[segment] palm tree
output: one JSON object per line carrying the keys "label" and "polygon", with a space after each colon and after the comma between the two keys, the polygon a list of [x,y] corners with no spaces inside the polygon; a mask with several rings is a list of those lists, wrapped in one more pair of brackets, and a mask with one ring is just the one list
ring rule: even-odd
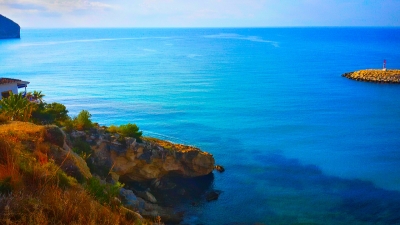
{"label": "palm tree", "polygon": [[7,98],[3,98],[0,102],[0,112],[2,113],[10,119],[16,121],[14,120],[23,121],[29,121],[32,115],[32,112],[36,109],[37,105],[33,103],[30,102],[27,98],[23,97],[22,93],[17,94],[13,94],[10,90],[10,96]]}
{"label": "palm tree", "polygon": [[37,90],[33,91],[33,98],[41,103],[43,103],[43,98],[45,95],[41,93],[43,92],[39,91],[35,91]]}

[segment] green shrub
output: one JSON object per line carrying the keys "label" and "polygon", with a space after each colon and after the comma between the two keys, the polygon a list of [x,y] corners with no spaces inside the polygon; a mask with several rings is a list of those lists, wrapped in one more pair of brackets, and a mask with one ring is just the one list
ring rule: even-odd
{"label": "green shrub", "polygon": [[83,155],[84,154],[88,155],[92,153],[92,150],[90,146],[87,142],[80,140],[76,140],[73,144],[73,146],[72,150],[79,155]]}
{"label": "green shrub", "polygon": [[118,182],[117,183],[113,185],[108,183],[102,184],[98,178],[92,177],[87,180],[86,186],[85,184],[85,189],[93,196],[102,204],[110,204],[113,198],[118,196],[119,195],[119,191],[123,186],[124,185]]}
{"label": "green shrub", "polygon": [[57,170],[56,174],[57,176],[57,182],[59,187],[64,188],[70,187],[76,184],[77,184],[77,180],[73,177],[67,175],[64,171],[60,170]]}
{"label": "green shrub", "polygon": [[38,108],[32,113],[32,117],[34,121],[34,122],[39,124],[41,123],[61,125],[66,121],[70,119],[68,115],[68,111],[65,106],[64,104],[54,102],[50,104],[44,103],[37,104]]}
{"label": "green shrub", "polygon": [[59,124],[69,119],[68,112],[68,111],[64,105],[60,103],[54,102],[55,103],[47,104],[45,106],[45,112],[51,115],[51,116],[53,120],[54,121]]}
{"label": "green shrub", "polygon": [[64,126],[63,130],[69,133],[72,132],[72,131],[74,127],[74,123],[72,119],[70,118],[68,118],[68,119],[62,122],[61,125]]}
{"label": "green shrub", "polygon": [[82,110],[78,115],[78,116],[74,118],[73,122],[74,124],[74,128],[78,130],[87,130],[93,127],[93,125],[91,119],[90,119],[92,115],[86,110]]}
{"label": "green shrub", "polygon": [[112,125],[108,127],[107,130],[108,132],[113,133],[117,133],[118,131],[118,127],[114,125]]}
{"label": "green shrub", "polygon": [[118,131],[122,136],[127,137],[132,137],[138,139],[142,136],[142,131],[139,131],[139,129],[136,124],[127,123],[129,124],[119,126]]}
{"label": "green shrub", "polygon": [[0,113],[1,113],[5,116],[11,120],[16,121],[25,121],[23,122],[30,121],[31,116],[33,112],[37,109],[38,105],[29,101],[29,100],[22,95],[22,93],[17,94],[13,94],[10,90],[9,94],[11,95],[7,98],[4,98],[0,100]]}

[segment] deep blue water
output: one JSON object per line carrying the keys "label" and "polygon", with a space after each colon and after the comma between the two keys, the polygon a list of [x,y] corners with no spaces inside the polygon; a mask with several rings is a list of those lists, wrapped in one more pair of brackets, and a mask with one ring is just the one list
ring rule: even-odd
{"label": "deep blue water", "polygon": [[186,205],[186,224],[249,224],[257,222],[267,224],[400,224],[400,85],[357,82],[340,77],[345,72],[368,68],[381,68],[383,59],[387,60],[389,68],[400,68],[400,28],[272,28],[268,29],[72,29],[22,30],[21,40],[0,40],[0,76],[31,81],[28,90],[43,90],[47,102],[57,101],[66,105],[72,116],[84,108],[92,113],[93,119],[103,125],[135,123],[148,135],[197,146],[214,155],[217,162],[226,168],[225,174],[215,173],[211,188],[223,191],[219,199],[210,203],[202,202],[197,206]]}

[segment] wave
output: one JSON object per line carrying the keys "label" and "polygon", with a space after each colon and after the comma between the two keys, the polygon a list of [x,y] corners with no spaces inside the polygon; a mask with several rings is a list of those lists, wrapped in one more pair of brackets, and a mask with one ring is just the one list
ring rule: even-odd
{"label": "wave", "polygon": [[148,131],[144,131],[143,129],[143,133],[146,135],[147,135],[158,138],[169,141],[170,142],[177,144],[180,143],[178,144],[183,144],[188,145],[188,143],[183,140],[176,137],[166,135],[154,132]]}
{"label": "wave", "polygon": [[63,44],[78,43],[97,42],[113,41],[128,40],[138,40],[157,39],[169,39],[174,37],[139,37],[135,38],[131,37],[132,38],[109,38],[89,39],[82,39],[74,40],[58,41],[48,42],[28,43],[18,45],[18,47],[24,47],[37,46],[56,45]]}
{"label": "wave", "polygon": [[206,35],[203,37],[207,38],[211,38],[228,39],[245,40],[255,42],[269,43],[275,47],[279,47],[279,46],[278,42],[275,41],[265,40],[260,37],[256,36],[247,36],[241,35],[234,33],[218,33],[220,34],[210,35]]}

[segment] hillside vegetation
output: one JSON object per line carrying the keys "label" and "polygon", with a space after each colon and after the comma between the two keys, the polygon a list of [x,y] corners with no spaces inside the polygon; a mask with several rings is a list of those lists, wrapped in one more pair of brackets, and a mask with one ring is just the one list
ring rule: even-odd
{"label": "hillside vegetation", "polygon": [[[146,221],[138,214],[122,206],[119,191],[123,185],[118,182],[114,184],[106,183],[97,178],[93,177],[85,161],[68,146],[66,142],[65,134],[59,126],[65,130],[72,129],[85,131],[94,125],[90,119],[90,113],[84,110],[76,117],[70,118],[64,105],[57,103],[48,104],[43,101],[41,92],[36,92],[36,103],[28,101],[19,94],[0,101],[0,224],[25,224],[29,225],[64,224],[108,224],[112,225],[125,224],[161,224],[158,217]],[[123,134],[141,136],[136,125],[121,126],[121,130]],[[84,151],[79,149],[75,146],[74,151]]]}

